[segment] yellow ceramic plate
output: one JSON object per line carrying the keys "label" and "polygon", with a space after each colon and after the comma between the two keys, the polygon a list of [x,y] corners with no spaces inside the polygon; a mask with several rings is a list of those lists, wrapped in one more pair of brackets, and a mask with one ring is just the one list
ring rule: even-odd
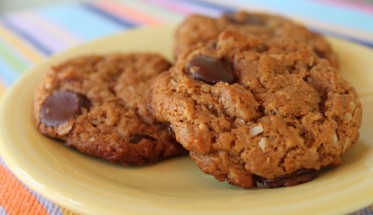
{"label": "yellow ceramic plate", "polygon": [[211,177],[202,173],[188,157],[174,159],[150,166],[142,167],[122,167],[88,157],[65,147],[60,143],[44,137],[38,133],[33,124],[32,107],[33,92],[48,66],[77,55],[118,51],[150,51],[159,52],[171,59],[173,27],[159,27],[136,30],[98,40],[78,47],[56,56],[29,72],[14,85],[5,96],[0,111],[0,125],[1,139],[0,150],[4,160],[17,177],[35,191],[63,206],[78,212],[93,214],[160,214],[164,215],[201,214],[217,215],[222,214],[326,214],[335,213],[339,214],[353,211],[373,203],[373,73],[373,51],[366,48],[343,41],[332,39],[332,44],[340,55],[343,66],[342,73],[356,88],[363,102],[364,120],[359,144],[346,156],[342,165],[322,174],[312,182],[289,188],[246,190],[223,183],[218,182]]}

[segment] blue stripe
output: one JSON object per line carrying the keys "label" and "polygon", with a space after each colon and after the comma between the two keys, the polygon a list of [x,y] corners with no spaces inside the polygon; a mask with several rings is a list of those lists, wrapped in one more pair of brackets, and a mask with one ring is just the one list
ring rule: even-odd
{"label": "blue stripe", "polygon": [[0,204],[0,215],[8,215],[4,208],[3,207],[2,208]]}
{"label": "blue stripe", "polygon": [[2,158],[0,156],[0,165],[2,165],[6,167],[6,165]]}
{"label": "blue stripe", "polygon": [[24,185],[34,196],[38,201],[42,204],[49,214],[54,215],[64,215],[64,214],[61,210],[59,206],[56,205],[50,201],[44,198],[38,194],[34,191],[30,189]]}
{"label": "blue stripe", "polygon": [[61,4],[56,4],[49,6],[43,7],[35,10],[39,15],[53,23],[55,23],[59,26],[77,36],[83,41],[87,41],[109,35],[117,33],[125,29],[123,26],[106,19],[96,13],[94,13],[81,5],[83,4],[70,3],[65,3]]}
{"label": "blue stripe", "polygon": [[206,8],[218,10],[223,12],[224,13],[231,13],[237,11],[237,9],[232,7],[225,6],[211,2],[198,0],[173,0],[176,1],[181,1],[190,4],[192,4],[204,7]]}
{"label": "blue stripe", "polygon": [[[58,215],[64,215],[59,206],[56,205],[50,201],[44,198],[38,194],[34,191],[29,188],[22,182],[21,183],[33,196],[42,204],[49,214]],[[5,163],[3,161],[1,157],[0,158],[0,165],[3,165],[8,171],[9,169]],[[6,211],[0,206],[0,215],[6,215]]]}
{"label": "blue stripe", "polygon": [[139,23],[136,23],[128,21],[109,13],[108,12],[101,9],[92,4],[88,3],[83,3],[82,7],[96,14],[101,16],[106,19],[112,22],[122,26],[126,28],[133,28],[139,26]]}
{"label": "blue stripe", "polygon": [[322,30],[315,28],[309,28],[311,31],[318,32],[324,35],[327,35],[335,37],[346,40],[363,45],[368,47],[373,48],[373,42],[366,41],[361,39],[345,35],[333,32],[332,31]]}
{"label": "blue stripe", "polygon": [[37,50],[45,55],[49,55],[48,56],[52,54],[52,51],[48,48],[44,46],[41,42],[21,29],[15,25],[12,24],[7,18],[3,17],[2,17],[0,21],[1,24],[8,28],[8,29],[22,38],[27,42],[37,49]]}
{"label": "blue stripe", "polygon": [[14,70],[5,62],[0,57],[0,81],[7,87],[8,87],[18,78],[19,74]]}
{"label": "blue stripe", "polygon": [[[44,198],[38,194],[34,191],[29,188],[22,182],[21,183],[26,189],[32,193],[38,201],[42,204],[49,214],[58,215],[63,215],[63,212],[61,211],[60,207],[56,205],[50,201]],[[4,166],[5,168],[9,170],[9,169],[0,156],[0,165]],[[6,211],[0,206],[0,215],[6,215]]]}

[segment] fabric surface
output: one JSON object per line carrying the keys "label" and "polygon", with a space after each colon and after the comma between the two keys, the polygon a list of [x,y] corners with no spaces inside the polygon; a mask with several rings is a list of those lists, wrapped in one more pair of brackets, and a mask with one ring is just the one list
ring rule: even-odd
{"label": "fabric surface", "polygon": [[[260,0],[202,0],[124,0],[120,1],[108,0],[96,0],[83,3],[75,3],[57,4],[0,15],[0,96],[24,73],[33,66],[41,62],[48,57],[84,42],[142,26],[152,26],[178,23],[186,16],[192,13],[201,13],[211,16],[215,16],[240,9],[258,10],[272,12],[284,15],[304,23],[313,30],[359,43],[373,48],[373,0]],[[27,214],[76,214],[59,206],[44,198],[17,180],[0,157],[0,215]],[[373,206],[352,213],[362,215],[373,215]]]}

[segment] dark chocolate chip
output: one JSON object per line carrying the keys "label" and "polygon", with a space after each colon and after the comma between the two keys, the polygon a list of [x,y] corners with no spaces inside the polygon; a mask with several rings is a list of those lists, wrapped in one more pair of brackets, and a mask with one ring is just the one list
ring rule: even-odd
{"label": "dark chocolate chip", "polygon": [[213,50],[217,48],[217,42],[215,41],[216,42],[211,42],[208,44],[208,48],[210,49],[214,49]]}
{"label": "dark chocolate chip", "polygon": [[170,123],[168,127],[168,132],[170,136],[174,139],[176,139],[175,133],[172,125]]}
{"label": "dark chocolate chip", "polygon": [[314,51],[314,52],[318,57],[322,58],[326,58],[326,57],[325,53],[315,48]]}
{"label": "dark chocolate chip", "polygon": [[156,139],[148,135],[141,134],[137,134],[130,137],[130,143],[135,144],[139,143],[142,139],[147,139],[151,141],[157,140]]}
{"label": "dark chocolate chip", "polygon": [[67,121],[77,115],[81,114],[83,108],[88,108],[90,104],[88,99],[84,96],[80,94],[71,91],[65,90],[59,90],[54,92],[48,97],[46,99],[43,104],[41,108],[41,122],[48,126],[54,127],[59,125]]}
{"label": "dark chocolate chip", "polygon": [[262,53],[268,50],[268,47],[267,46],[263,44],[260,44],[256,46],[255,49],[257,52]]}
{"label": "dark chocolate chip", "polygon": [[286,187],[293,186],[307,182],[312,180],[316,178],[318,174],[318,171],[314,170],[300,170],[292,174],[273,179],[268,179],[261,177],[257,176],[256,179],[257,183],[262,184],[262,186],[267,188]]}
{"label": "dark chocolate chip", "polygon": [[196,79],[212,85],[220,81],[225,82],[231,84],[236,81],[236,76],[226,63],[223,63],[220,59],[208,56],[197,56],[190,61],[186,66],[186,70]]}
{"label": "dark chocolate chip", "polygon": [[266,22],[265,21],[263,18],[255,15],[249,15],[243,18],[239,18],[234,16],[234,14],[225,14],[224,16],[230,23],[238,25],[259,25],[257,26],[265,25]]}

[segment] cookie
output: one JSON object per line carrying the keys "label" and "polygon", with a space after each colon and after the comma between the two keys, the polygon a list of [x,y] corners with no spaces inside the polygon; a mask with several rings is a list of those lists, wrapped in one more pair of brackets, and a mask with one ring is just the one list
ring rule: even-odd
{"label": "cookie", "polygon": [[190,152],[190,156],[205,173],[213,175],[219,180],[246,188],[258,186],[272,187],[291,186],[311,180],[316,177],[320,169],[340,164],[343,156],[358,140],[362,116],[362,107],[354,88],[346,81],[342,79],[334,67],[330,66],[329,62],[318,57],[310,47],[291,40],[280,38],[265,40],[246,37],[236,32],[222,32],[215,47],[199,46],[180,56],[177,62],[168,72],[161,74],[151,87],[149,104],[154,116],[160,121],[170,123],[178,141]]}
{"label": "cookie", "polygon": [[327,41],[319,34],[310,31],[303,26],[283,17],[262,13],[240,11],[235,13],[224,15],[218,18],[213,18],[201,15],[193,15],[189,17],[176,28],[175,38],[174,55],[178,56],[183,52],[194,46],[195,44],[202,43],[213,46],[219,34],[224,31],[236,31],[251,37],[257,37],[263,39],[280,38],[291,38],[310,45],[319,57],[327,59],[334,67],[338,68],[338,58]]}
{"label": "cookie", "polygon": [[35,94],[34,101],[34,113],[36,125],[40,132],[47,136],[58,139],[63,140],[66,146],[74,148],[83,153],[112,162],[124,165],[141,165],[155,162],[185,153],[181,145],[177,143],[168,129],[168,125],[157,122],[148,111],[146,103],[149,86],[157,75],[168,69],[172,65],[167,61],[157,54],[136,53],[132,54],[118,54],[85,56],[72,59],[50,68]]}

